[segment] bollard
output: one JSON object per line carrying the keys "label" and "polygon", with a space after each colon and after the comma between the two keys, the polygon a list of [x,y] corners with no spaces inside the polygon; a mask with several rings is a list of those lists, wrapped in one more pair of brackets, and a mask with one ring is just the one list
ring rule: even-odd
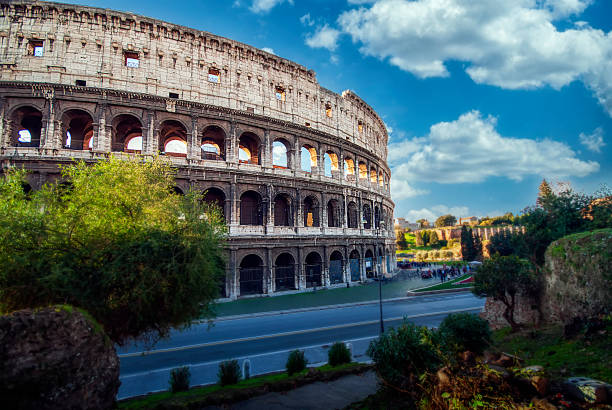
{"label": "bollard", "polygon": [[243,375],[243,379],[246,380],[250,378],[251,370],[251,366],[250,361],[249,359],[245,359],[243,362],[243,370],[242,368]]}

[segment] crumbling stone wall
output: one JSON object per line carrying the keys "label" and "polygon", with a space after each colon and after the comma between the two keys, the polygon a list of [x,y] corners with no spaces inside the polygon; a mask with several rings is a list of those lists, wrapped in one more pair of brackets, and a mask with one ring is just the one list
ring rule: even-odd
{"label": "crumbling stone wall", "polygon": [[4,409],[112,409],[119,386],[119,361],[112,343],[95,323],[87,318],[81,313],[69,307],[51,307],[38,310],[22,310],[0,317],[0,401]]}

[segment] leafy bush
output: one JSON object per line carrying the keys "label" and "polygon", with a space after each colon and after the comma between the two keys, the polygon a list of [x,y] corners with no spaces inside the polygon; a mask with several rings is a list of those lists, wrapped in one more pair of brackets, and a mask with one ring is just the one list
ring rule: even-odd
{"label": "leafy bush", "polygon": [[426,327],[420,327],[405,321],[401,326],[391,329],[370,343],[367,352],[374,362],[379,374],[387,384],[398,389],[407,390],[416,386],[420,376],[426,372],[434,370],[442,362],[438,349],[432,340],[435,334]]}
{"label": "leafy bush", "polygon": [[300,372],[305,369],[308,362],[304,355],[304,351],[298,350],[293,350],[289,355],[286,364],[286,368],[289,375]]}
{"label": "leafy bush", "polygon": [[189,367],[185,366],[184,367],[176,368],[171,371],[170,376],[169,385],[170,383],[170,391],[173,393],[190,390],[189,389],[191,375],[190,372]]}
{"label": "leafy bush", "polygon": [[227,361],[224,361],[219,364],[219,370],[217,375],[218,383],[222,386],[234,384],[238,383],[241,377],[240,367],[237,360],[231,360]]}
{"label": "leafy bush", "polygon": [[351,353],[350,351],[343,342],[337,342],[333,344],[328,352],[328,363],[332,366],[336,366],[341,364],[350,363],[351,361]]}
{"label": "leafy bush", "polygon": [[449,315],[443,320],[438,329],[441,343],[446,350],[454,353],[468,350],[478,354],[482,353],[491,342],[491,332],[487,321],[475,315],[467,313],[455,313]]}

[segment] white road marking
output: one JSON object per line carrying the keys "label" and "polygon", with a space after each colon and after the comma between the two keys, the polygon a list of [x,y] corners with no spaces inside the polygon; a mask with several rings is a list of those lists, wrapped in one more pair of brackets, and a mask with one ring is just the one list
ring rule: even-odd
{"label": "white road marking", "polygon": [[[241,338],[218,341],[154,350],[126,353],[117,355],[120,358],[125,358],[172,352],[182,351],[227,344],[237,343],[281,337],[339,329],[344,328],[361,326],[379,323],[379,319],[366,321],[335,325],[317,328],[307,329],[264,335]],[[414,315],[389,318],[384,319],[385,322],[401,320],[405,318],[410,319],[469,311],[482,310],[482,307],[474,307],[476,308],[459,309],[436,312],[425,313]]]}

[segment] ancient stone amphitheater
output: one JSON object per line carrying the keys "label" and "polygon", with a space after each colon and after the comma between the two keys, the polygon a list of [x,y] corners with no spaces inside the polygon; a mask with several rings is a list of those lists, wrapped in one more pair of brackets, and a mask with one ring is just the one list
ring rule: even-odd
{"label": "ancient stone amphitheater", "polygon": [[88,7],[33,1],[11,1],[0,4],[0,160],[3,168],[20,165],[30,170],[30,189],[59,180],[58,166],[79,159],[92,162],[110,155],[165,155],[178,169],[177,192],[194,189],[221,206],[229,227],[228,264],[223,296],[230,298],[346,285],[392,271],[396,261],[392,222],[393,206],[389,192],[390,171],[386,162],[388,134],[382,121],[372,108],[350,90],[339,95],[320,86],[313,71],[293,62],[230,39],[138,15]]}

